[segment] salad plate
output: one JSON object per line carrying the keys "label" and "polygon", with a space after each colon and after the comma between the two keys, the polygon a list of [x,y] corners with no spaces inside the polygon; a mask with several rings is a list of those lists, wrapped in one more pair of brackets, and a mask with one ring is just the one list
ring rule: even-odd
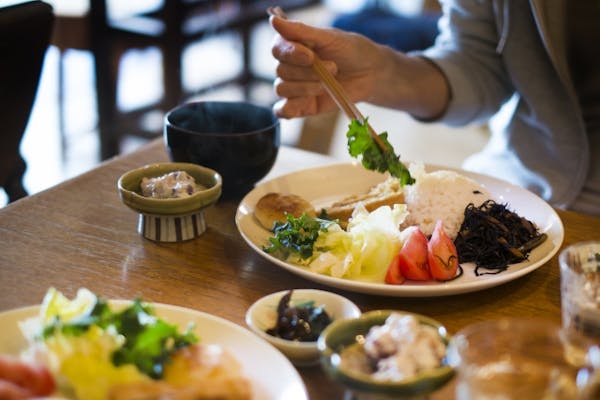
{"label": "salad plate", "polygon": [[[243,367],[243,373],[253,385],[254,398],[258,400],[279,399],[308,400],[308,395],[301,377],[288,359],[271,345],[248,330],[229,321],[213,315],[190,309],[176,306],[157,303],[147,303],[152,305],[158,317],[183,329],[190,323],[195,324],[195,331],[201,343],[218,344],[230,350]],[[38,315],[40,306],[29,306],[0,313],[0,325],[3,329],[0,333],[0,353],[17,355],[28,346],[17,324],[21,321]],[[123,300],[114,300],[109,302],[116,307],[120,305],[125,306],[131,302]]]}
{"label": "salad plate", "polygon": [[404,297],[424,297],[452,295],[482,290],[511,281],[530,273],[543,265],[559,250],[564,238],[564,229],[561,220],[553,208],[541,198],[526,189],[496,178],[467,171],[432,165],[425,165],[425,169],[429,172],[440,169],[451,170],[471,178],[484,185],[496,202],[504,204],[511,210],[535,223],[541,233],[546,233],[547,239],[530,253],[528,261],[510,265],[507,270],[495,275],[474,275],[475,265],[471,263],[463,263],[464,274],[451,282],[422,282],[408,281],[401,285],[389,285],[382,282],[374,282],[358,279],[338,278],[314,272],[305,267],[286,262],[267,253],[263,249],[272,233],[262,227],[253,215],[255,205],[260,198],[269,192],[292,193],[300,196],[312,203],[317,211],[335,201],[354,194],[365,193],[374,185],[386,179],[383,174],[367,170],[358,162],[329,165],[302,170],[275,178],[257,186],[243,198],[238,207],[235,218],[236,225],[241,235],[250,247],[263,257],[280,267],[310,280],[333,287],[350,291],[376,295]]}

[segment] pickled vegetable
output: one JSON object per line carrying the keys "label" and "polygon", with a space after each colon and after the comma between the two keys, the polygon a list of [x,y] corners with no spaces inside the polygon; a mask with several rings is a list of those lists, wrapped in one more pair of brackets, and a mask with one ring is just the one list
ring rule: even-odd
{"label": "pickled vegetable", "polygon": [[276,325],[272,328],[265,331],[270,335],[284,339],[289,340],[305,342],[316,341],[322,331],[333,321],[325,310],[323,306],[315,306],[314,301],[310,301],[300,304],[292,305],[291,300],[293,290],[289,290],[281,299],[278,305],[277,313],[278,315]]}

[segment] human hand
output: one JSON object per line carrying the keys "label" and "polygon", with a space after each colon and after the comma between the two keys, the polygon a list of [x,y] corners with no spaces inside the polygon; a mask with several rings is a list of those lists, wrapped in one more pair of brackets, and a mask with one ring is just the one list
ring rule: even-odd
{"label": "human hand", "polygon": [[325,66],[336,78],[345,89],[353,102],[367,100],[374,85],[378,61],[380,47],[363,36],[335,29],[317,28],[298,22],[290,21],[277,17],[271,17],[270,23],[278,33],[273,44],[272,53],[278,62],[276,70],[277,77],[274,84],[276,94],[282,98],[274,107],[275,112],[279,117],[289,118],[313,115],[335,109],[336,105],[322,85],[318,76],[312,69],[315,57],[319,57]]}

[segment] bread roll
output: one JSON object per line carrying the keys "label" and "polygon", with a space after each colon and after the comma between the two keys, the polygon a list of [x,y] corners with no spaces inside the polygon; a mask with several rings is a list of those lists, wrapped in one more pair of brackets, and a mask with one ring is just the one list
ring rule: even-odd
{"label": "bread roll", "polygon": [[292,214],[295,218],[299,217],[304,213],[315,218],[316,212],[311,203],[299,196],[292,194],[276,193],[270,192],[259,199],[255,207],[254,216],[265,229],[272,230],[275,222],[283,222],[287,221],[286,214]]}

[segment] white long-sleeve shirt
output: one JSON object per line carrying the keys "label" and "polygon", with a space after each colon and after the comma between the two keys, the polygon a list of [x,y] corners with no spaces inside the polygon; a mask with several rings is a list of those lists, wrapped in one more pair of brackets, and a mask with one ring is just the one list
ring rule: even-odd
{"label": "white long-sleeve shirt", "polygon": [[[440,120],[451,125],[459,125],[486,120],[496,114],[489,143],[482,152],[472,156],[465,161],[464,168],[496,176],[520,185],[538,194],[554,206],[600,215],[600,135],[598,125],[584,119],[583,109],[599,109],[597,103],[600,98],[600,86],[595,88],[597,95],[584,99],[576,90],[568,57],[569,33],[567,29],[567,0],[447,0],[443,2],[444,14],[440,21],[440,34],[434,46],[421,53],[437,64],[445,74],[451,87],[452,97],[447,110]],[[504,103],[501,113],[496,113]]]}

